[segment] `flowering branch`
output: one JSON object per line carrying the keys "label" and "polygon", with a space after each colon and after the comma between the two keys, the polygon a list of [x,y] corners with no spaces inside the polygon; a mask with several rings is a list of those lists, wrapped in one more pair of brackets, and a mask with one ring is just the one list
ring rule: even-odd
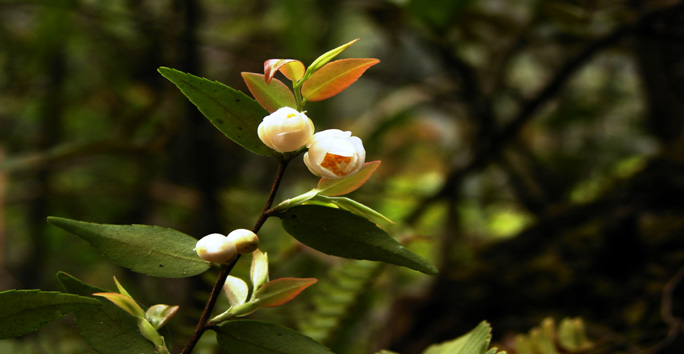
{"label": "flowering branch", "polygon": [[[196,328],[186,345],[181,352],[181,354],[190,354],[205,331],[211,327],[207,325],[212,311],[217,301],[226,279],[237,262],[241,258],[239,253],[236,258],[229,264],[222,265],[220,272],[206,304]],[[281,159],[280,163],[270,192],[266,203],[252,230],[256,234],[263,225],[269,216],[269,211],[273,202],[286,168],[290,160],[288,159]]]}

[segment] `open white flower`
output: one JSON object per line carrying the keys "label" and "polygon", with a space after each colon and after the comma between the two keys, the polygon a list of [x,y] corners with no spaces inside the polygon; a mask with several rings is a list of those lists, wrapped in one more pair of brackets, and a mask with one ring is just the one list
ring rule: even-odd
{"label": "open white flower", "polygon": [[314,126],[312,121],[303,112],[299,112],[291,107],[282,107],[277,110],[263,119],[258,128],[258,135],[262,142],[273,150],[280,152],[289,152],[294,151],[307,144],[314,132]]}
{"label": "open white flower", "polygon": [[311,172],[316,176],[333,179],[349,176],[357,172],[364,164],[366,154],[361,139],[351,135],[350,131],[343,131],[336,129],[331,129],[316,133],[307,145],[309,149],[303,158],[306,165]]}
{"label": "open white flower", "polygon": [[196,243],[195,251],[199,257],[205,260],[216,263],[228,263],[236,258],[238,253],[234,241],[223,235],[216,233],[205,236]]}

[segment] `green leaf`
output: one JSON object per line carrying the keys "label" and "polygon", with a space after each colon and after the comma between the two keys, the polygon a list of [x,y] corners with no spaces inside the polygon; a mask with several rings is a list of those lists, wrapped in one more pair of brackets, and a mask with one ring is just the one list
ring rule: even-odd
{"label": "green leaf", "polygon": [[264,156],[277,156],[277,152],[264,145],[258,137],[257,129],[262,120],[268,113],[259,103],[243,93],[220,83],[165,67],[161,67],[157,70],[166,78],[176,85],[181,91],[215,127],[233,141],[254,153]]}
{"label": "green leaf", "polygon": [[283,107],[287,107],[296,108],[296,100],[291,90],[281,81],[274,78],[267,84],[265,81],[264,75],[255,73],[243,72],[242,76],[250,91],[257,101],[269,112],[273,112]]}
{"label": "green leaf", "polygon": [[331,50],[323,54],[313,61],[306,70],[303,80],[307,80],[309,77],[320,69],[326,64],[350,46],[359,40],[358,38]]}
{"label": "green leaf", "polygon": [[331,197],[343,195],[350,193],[362,186],[370,177],[379,166],[382,161],[372,161],[364,164],[358,172],[348,177],[336,179],[321,178],[318,184],[317,188],[320,194]]}
{"label": "green leaf", "polygon": [[145,313],[139,305],[129,296],[117,293],[105,292],[92,293],[93,296],[98,296],[106,298],[117,306],[122,309],[128,313],[132,316],[141,318],[145,318]]}
{"label": "green leaf", "polygon": [[150,307],[145,313],[145,319],[156,329],[163,327],[177,312],[180,306],[176,305],[157,304]]}
{"label": "green leaf", "polygon": [[407,267],[431,275],[437,274],[437,269],[426,260],[406,249],[384,231],[367,219],[344,210],[315,205],[302,205],[290,208],[283,212],[274,215],[282,219],[283,226],[287,232],[301,242],[315,249],[327,254],[347,258],[379,261]]}
{"label": "green leaf", "polygon": [[464,335],[453,340],[430,346],[422,354],[483,354],[487,351],[491,338],[491,327],[486,321],[482,321],[476,328]]}
{"label": "green leaf", "polygon": [[[139,331],[136,319],[106,299],[97,300],[102,306],[85,308],[74,311],[74,317],[84,339],[100,354],[156,354],[155,346],[142,336]],[[61,271],[56,277],[68,293],[84,296],[99,292],[109,292],[107,290],[87,284]]]}
{"label": "green leaf", "polygon": [[224,291],[227,297],[229,302],[232,307],[238,306],[242,304],[246,301],[249,294],[249,288],[246,283],[242,279],[232,276],[228,276],[223,286]]}
{"label": "green leaf", "polygon": [[[250,271],[250,275],[253,289],[259,289],[263,284],[269,280],[268,260],[268,256],[266,252],[263,252],[257,249],[256,251],[252,253],[252,261]],[[253,292],[252,297],[253,298],[255,294]]]}
{"label": "green leaf", "polygon": [[331,350],[319,343],[293,330],[270,323],[258,321],[246,320],[238,320],[236,321],[229,321],[218,327],[217,334],[218,344],[223,351],[227,353],[254,354],[271,354],[275,353],[286,354],[328,354],[333,353]]}
{"label": "green leaf", "polygon": [[331,62],[324,66],[304,82],[302,86],[302,95],[309,101],[320,101],[331,97],[339,93],[358,80],[359,77],[370,67],[380,62],[378,59],[363,58],[365,59],[344,59]]}
{"label": "green leaf", "polygon": [[318,280],[314,278],[279,278],[265,284],[257,290],[254,300],[257,303],[262,307],[276,307],[288,302],[301,293],[303,290],[317,282]]}
{"label": "green leaf", "polygon": [[16,337],[36,330],[46,324],[60,318],[67,313],[86,307],[100,306],[100,302],[92,298],[51,291],[29,290],[9,290],[0,293],[0,339]]}
{"label": "green leaf", "polygon": [[148,225],[114,225],[90,223],[55,217],[48,217],[48,222],[74,234],[84,239],[101,252],[114,263],[137,272],[153,276],[175,278],[190,277],[204,272],[210,268],[210,263],[198,257],[193,250],[197,240],[176,230]]}

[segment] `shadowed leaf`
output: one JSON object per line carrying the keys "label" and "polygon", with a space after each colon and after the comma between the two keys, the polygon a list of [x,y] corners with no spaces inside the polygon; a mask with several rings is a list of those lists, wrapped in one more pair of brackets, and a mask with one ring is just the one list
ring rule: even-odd
{"label": "shadowed leaf", "polygon": [[220,348],[227,353],[254,354],[271,354],[275,353],[286,354],[329,354],[334,353],[326,347],[310,338],[303,335],[291,329],[279,326],[275,324],[265,322],[248,320],[238,320],[236,321],[229,321],[219,326],[217,333],[217,337]]}

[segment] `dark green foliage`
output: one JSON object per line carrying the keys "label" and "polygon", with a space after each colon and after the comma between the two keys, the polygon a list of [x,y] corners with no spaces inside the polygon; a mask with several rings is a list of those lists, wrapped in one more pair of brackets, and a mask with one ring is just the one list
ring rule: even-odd
{"label": "dark green foliage", "polygon": [[324,253],[345,258],[380,261],[410,268],[432,275],[437,274],[437,269],[427,261],[402,246],[374,223],[365,218],[340,209],[314,205],[304,205],[291,208],[276,216],[282,219],[284,229],[301,242]]}
{"label": "dark green foliage", "polygon": [[97,308],[100,302],[92,298],[57,292],[34,290],[9,290],[0,293],[0,339],[16,337],[29,333],[50,322],[60,318],[67,313],[93,307]]}
{"label": "dark green foliage", "polygon": [[[140,334],[135,317],[127,313],[105,298],[99,298],[101,306],[74,311],[75,320],[83,337],[99,354],[152,354],[156,353],[154,345]],[[89,285],[72,276],[65,273],[57,273],[58,279],[67,292],[84,296],[89,296],[97,292],[107,292],[107,290]]]}
{"label": "dark green foliage", "polygon": [[329,349],[313,340],[293,330],[270,323],[247,320],[239,320],[237,321],[229,321],[219,327],[217,330],[219,346],[227,353],[256,354],[269,354],[273,353],[292,354],[328,354],[333,353]]}
{"label": "dark green foliage", "polygon": [[87,241],[113,262],[134,271],[152,276],[178,278],[193,276],[202,273],[210,268],[210,263],[199,258],[193,250],[196,243],[196,239],[172,229],[146,225],[111,225],[90,223],[55,217],[49,217],[48,222],[80,237]]}

